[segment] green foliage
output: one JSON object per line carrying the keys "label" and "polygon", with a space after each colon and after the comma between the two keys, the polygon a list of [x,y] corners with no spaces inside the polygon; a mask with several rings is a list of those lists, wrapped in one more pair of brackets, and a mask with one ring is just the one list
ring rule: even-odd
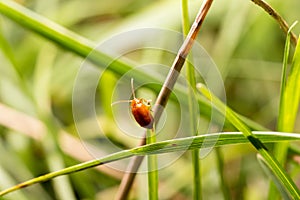
{"label": "green foliage", "polygon": [[[240,133],[235,132],[208,134],[190,137],[196,133],[185,132],[183,138],[173,139],[180,124],[180,109],[177,100],[183,97],[188,105],[187,92],[179,81],[173,92],[179,96],[172,95],[165,111],[167,117],[162,132],[157,135],[157,143],[138,147],[139,139],[131,137],[122,132],[114,121],[114,115],[111,108],[111,96],[116,93],[121,96],[119,90],[113,91],[120,77],[132,70],[127,79],[134,78],[135,83],[164,81],[165,76],[159,71],[148,72],[134,68],[139,65],[158,62],[169,66],[175,57],[165,52],[157,52],[149,50],[142,52],[133,52],[113,62],[97,87],[95,97],[97,118],[101,123],[101,132],[90,118],[74,123],[72,108],[72,96],[74,83],[81,64],[87,58],[100,70],[114,58],[103,50],[90,52],[97,46],[97,41],[104,41],[116,34],[129,30],[144,27],[156,27],[182,31],[182,20],[187,21],[187,12],[182,18],[179,1],[169,0],[158,1],[118,0],[104,1],[20,1],[0,0],[0,138],[0,191],[27,180],[36,183],[45,182],[7,195],[3,198],[10,199],[70,199],[112,199],[116,193],[123,174],[115,165],[127,166],[126,158],[138,155],[157,154],[158,163],[174,155],[180,155],[176,162],[159,169],[159,199],[192,198],[193,191],[192,162],[189,154],[180,154],[188,150],[200,149],[201,163],[201,191],[204,199],[220,199],[228,193],[231,199],[267,199],[268,181],[272,179],[283,193],[296,195],[297,191],[292,191],[293,183],[299,181],[299,136],[300,124],[297,117],[299,101],[300,45],[284,52],[284,42],[286,38],[274,20],[258,7],[246,1],[215,1],[200,32],[198,39],[212,57],[221,71],[225,86],[228,105],[238,113],[234,115],[238,121],[227,120],[223,131],[236,131],[241,123],[245,129],[240,131],[252,133],[271,151],[276,146],[274,154],[285,168],[282,168],[284,176],[278,177],[279,172],[274,169],[277,164],[269,166],[271,160],[261,157],[257,160],[254,151],[247,138]],[[268,2],[289,22],[299,20],[299,1]],[[200,109],[200,117],[199,132],[207,132],[211,111],[211,102],[201,96],[196,96]],[[130,194],[130,199],[145,199],[147,183],[142,175],[138,173],[135,186]],[[149,84],[137,90],[137,96],[143,97],[148,95],[153,101],[161,87],[155,84]],[[189,17],[191,22],[201,5],[201,1],[184,1],[189,3]],[[206,148],[201,148],[203,144],[219,147],[218,152],[213,152],[204,158]],[[285,58],[286,79],[280,79],[281,73],[283,51]],[[158,37],[156,42],[167,45],[179,43],[171,40],[160,41]],[[84,128],[85,134],[78,135],[76,128]],[[299,33],[300,25],[293,27],[293,32]],[[253,132],[253,130],[269,130],[277,130],[270,132]],[[213,126],[219,126],[221,121],[216,118]],[[99,168],[85,169],[108,163]],[[87,78],[84,84],[89,85],[91,80]],[[277,191],[276,187],[271,187],[271,193]],[[111,142],[120,149],[111,148]],[[130,122],[131,118],[126,118],[125,122]],[[65,174],[72,175],[55,178]],[[122,44],[126,47],[134,44]],[[193,116],[198,113],[189,113]]]}

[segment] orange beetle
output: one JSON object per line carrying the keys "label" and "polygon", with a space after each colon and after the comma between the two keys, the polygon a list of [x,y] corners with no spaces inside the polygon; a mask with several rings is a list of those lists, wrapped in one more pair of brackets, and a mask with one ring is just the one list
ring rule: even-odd
{"label": "orange beetle", "polygon": [[126,101],[120,101],[113,103],[113,104],[121,102],[131,102],[131,111],[135,119],[140,126],[148,129],[152,129],[153,127],[154,119],[150,111],[151,106],[150,105],[150,101],[152,100],[146,100],[142,98],[136,98],[135,96],[133,84],[133,79],[131,79],[131,87],[133,98],[132,100]]}
{"label": "orange beetle", "polygon": [[139,98],[133,98],[135,99],[131,100],[131,110],[134,117],[137,122],[140,126],[148,129],[152,129],[153,127],[153,117],[150,112],[150,108],[149,101],[146,100],[142,98],[138,99]]}

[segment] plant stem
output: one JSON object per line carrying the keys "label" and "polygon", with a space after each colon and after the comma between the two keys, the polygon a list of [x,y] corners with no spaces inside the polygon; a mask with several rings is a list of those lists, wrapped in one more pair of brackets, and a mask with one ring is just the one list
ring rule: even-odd
{"label": "plant stem", "polygon": [[[148,189],[149,199],[153,200],[157,200],[158,198],[158,180],[157,161],[157,155],[149,155],[147,156],[148,168]],[[151,144],[156,142],[155,128],[154,127],[151,129],[147,129],[147,144]]]}
{"label": "plant stem", "polygon": [[[289,27],[286,21],[280,16],[278,12],[274,9],[267,3],[263,0],[251,0],[252,2],[256,4],[263,9],[272,17],[277,21],[281,29],[287,34],[288,34]],[[296,46],[297,42],[297,36],[293,33],[291,31],[291,40],[294,46]]]}
{"label": "plant stem", "polygon": [[230,193],[225,180],[225,176],[223,171],[224,169],[224,165],[222,153],[220,148],[216,148],[215,150],[217,159],[217,166],[219,174],[221,187],[223,194],[223,196],[224,200],[230,200]]}
{"label": "plant stem", "polygon": [[[205,0],[202,4],[191,28],[187,37],[179,50],[166,79],[155,103],[154,109],[153,110],[155,123],[157,123],[163,111],[163,109],[166,105],[183,65],[188,54],[191,49],[195,39],[209,10],[213,0]],[[141,157],[130,160],[128,171],[132,173],[126,173],[123,178],[116,199],[127,199],[128,194],[136,174],[136,170],[139,166],[143,158]],[[141,145],[145,144],[145,139],[142,138]]]}
{"label": "plant stem", "polygon": [[[190,116],[189,117],[190,121],[189,119],[190,124],[189,124],[191,132],[195,134],[193,135],[198,135],[197,125],[198,119],[198,113],[194,112],[198,109],[195,108],[198,106],[193,97],[195,97],[193,95],[196,90],[195,70],[191,63],[192,62],[186,62],[185,67],[186,65],[186,73],[189,86],[188,87],[188,107]],[[202,199],[202,194],[201,196],[202,191],[201,182],[201,177],[199,151],[198,149],[191,151],[192,155],[193,173],[193,198],[196,200]],[[190,24],[188,6],[188,0],[183,0],[181,1],[182,19],[182,27],[184,36],[187,37],[190,28]],[[191,60],[192,57],[190,52],[187,58],[187,60]]]}

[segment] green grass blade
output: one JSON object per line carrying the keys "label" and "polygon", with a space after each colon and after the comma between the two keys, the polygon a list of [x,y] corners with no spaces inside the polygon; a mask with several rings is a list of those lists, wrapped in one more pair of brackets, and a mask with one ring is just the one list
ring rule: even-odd
{"label": "green grass blade", "polygon": [[296,199],[300,199],[300,193],[297,187],[290,177],[275,158],[270,154],[265,146],[260,139],[256,137],[246,125],[237,117],[236,113],[220,101],[217,97],[210,93],[210,91],[202,84],[198,84],[197,86],[200,92],[207,98],[212,101],[213,105],[225,116],[227,120],[233,124],[236,128],[244,134],[244,135],[257,150],[266,162],[270,168],[276,176],[292,197]]}
{"label": "green grass blade", "polygon": [[5,15],[10,18],[14,20],[20,24],[49,39],[57,42],[61,45],[66,48],[71,49],[80,55],[84,56],[88,54],[94,47],[93,43],[82,37],[55,23],[42,16],[35,13],[13,1],[5,0],[0,0],[0,8],[1,14]]}
{"label": "green grass blade", "polygon": [[[81,56],[89,59],[96,64],[100,68],[110,63],[109,70],[120,76],[124,75],[127,71],[132,70],[133,77],[128,77],[129,79],[132,78],[137,82],[141,82],[141,79],[146,80],[149,82],[159,82],[156,77],[154,77],[140,70],[136,70],[132,65],[120,60],[115,60],[110,56],[98,51],[93,51],[96,46],[95,43],[77,34],[34,12],[18,4],[13,1],[7,0],[0,0],[0,13],[4,15],[25,27],[63,47]],[[201,108],[201,113],[205,116],[210,116],[210,106],[209,102],[202,98],[198,98],[199,105]],[[243,120],[246,124],[254,130],[268,130],[260,125],[244,117]],[[182,89],[178,89],[174,88],[178,95],[186,96],[187,92]],[[160,88],[150,85],[149,84],[149,88],[158,93]],[[174,96],[169,97],[174,100]]]}
{"label": "green grass blade", "polygon": [[294,127],[295,121],[297,115],[299,102],[300,92],[299,90],[300,86],[300,44],[298,41],[292,62],[290,75],[286,81],[286,75],[288,60],[290,45],[290,33],[292,29],[296,23],[294,23],[291,27],[288,32],[284,53],[283,68],[282,73],[281,86],[280,103],[278,123],[278,130],[283,131],[292,132]]}
{"label": "green grass blade", "polygon": [[284,51],[283,63],[281,79],[280,92],[280,96],[279,111],[279,115],[277,124],[277,128],[278,130],[282,128],[283,128],[284,112],[284,100],[283,102],[285,90],[286,84],[286,74],[288,65],[288,61],[290,48],[290,33],[292,26],[289,30],[287,36]]}
{"label": "green grass blade", "polygon": [[[245,138],[243,134],[238,132],[226,132],[222,133],[218,133],[195,136],[183,138],[164,141],[148,145],[138,147],[128,150],[121,151],[107,156],[102,158],[93,160],[75,165],[53,172],[37,177],[19,184],[7,189],[0,192],[0,196],[2,196],[9,193],[34,184],[44,182],[54,178],[60,176],[84,170],[93,167],[134,156],[143,156],[153,154],[158,154],[174,152],[183,151],[189,150],[200,149],[205,140],[206,145],[211,142],[216,147],[232,144],[242,144],[249,143],[249,139]],[[275,142],[291,140],[292,141],[300,140],[300,134],[273,132],[253,132],[254,135],[262,142],[266,143],[271,142]],[[215,142],[215,138],[219,138],[217,142]]]}
{"label": "green grass blade", "polygon": [[297,115],[299,104],[300,92],[299,87],[300,89],[300,42],[298,42],[296,48],[292,63],[290,76],[289,75],[283,95],[283,107],[284,107],[283,111],[281,115],[283,119],[282,120],[282,125],[280,125],[280,127],[288,132],[292,132],[294,128],[295,122]]}
{"label": "green grass blade", "polygon": [[215,150],[217,159],[217,166],[220,182],[220,186],[222,190],[223,195],[223,199],[226,200],[230,200],[230,191],[227,183],[225,179],[224,168],[224,162],[222,152],[220,148],[216,148]]}
{"label": "green grass blade", "polygon": [[282,184],[282,182],[277,178],[276,174],[273,173],[273,171],[265,160],[258,154],[257,158],[262,168],[265,172],[269,176],[280,192],[281,195],[284,200],[288,200],[291,199],[287,192]]}
{"label": "green grass blade", "polygon": [[[148,168],[148,189],[149,199],[157,200],[158,198],[158,174],[157,167],[158,169],[157,156],[155,155],[149,155],[147,156]],[[147,129],[147,144],[151,144],[156,142],[155,128],[151,129]]]}
{"label": "green grass blade", "polygon": [[[198,119],[198,115],[195,111],[197,105],[194,100],[193,95],[196,88],[195,71],[193,65],[189,62],[192,57],[191,52],[188,56],[187,58],[187,62],[185,64],[186,70],[187,80],[189,84],[188,91],[188,97],[189,121],[190,131],[196,135],[198,135],[197,125]],[[199,154],[199,150],[198,149],[191,151],[192,155],[193,175],[193,197],[195,200],[202,199],[201,175]],[[182,27],[183,33],[185,37],[188,35],[190,28],[190,23],[188,5],[188,0],[181,0]]]}
{"label": "green grass blade", "polygon": [[[97,64],[101,66],[106,65],[114,60],[113,58],[105,54],[98,51],[93,51],[96,47],[95,43],[77,34],[34,12],[18,4],[13,1],[5,0],[0,0],[0,10],[1,14],[5,15],[16,22],[46,38],[75,53],[83,57],[87,57]],[[131,66],[120,61],[115,61],[111,70],[117,73],[123,72],[132,68]],[[89,55],[92,51],[93,53]]]}
{"label": "green grass blade", "polygon": [[[287,35],[284,52],[283,64],[282,71],[281,81],[280,94],[279,113],[278,117],[277,128],[278,131],[291,131],[295,125],[289,122],[291,121],[286,122],[286,118],[287,119],[286,115],[289,115],[293,113],[295,114],[295,111],[292,111],[289,107],[289,105],[286,98],[288,96],[293,99],[293,94],[287,94],[286,85],[286,81],[288,62],[290,47],[290,43],[291,31],[293,27],[298,23],[296,21],[289,29]],[[289,142],[283,142],[275,145],[274,150],[274,154],[280,164],[283,166],[286,161],[287,153],[289,145]],[[277,199],[279,198],[279,194],[275,188],[276,187],[271,181],[269,189],[269,199]],[[292,90],[287,90],[290,91]]]}

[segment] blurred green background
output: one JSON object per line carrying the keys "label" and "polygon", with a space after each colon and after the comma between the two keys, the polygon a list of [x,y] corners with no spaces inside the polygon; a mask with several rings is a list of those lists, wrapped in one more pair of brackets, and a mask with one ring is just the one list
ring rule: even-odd
{"label": "blurred green background", "polygon": [[[22,27],[4,16],[0,15],[0,89],[1,123],[6,125],[0,126],[0,188],[2,189],[39,175],[90,159],[89,154],[80,143],[73,143],[68,134],[78,137],[72,114],[72,93],[76,75],[84,59],[62,48],[48,40]],[[206,50],[220,70],[226,90],[227,104],[240,114],[246,116],[272,130],[276,130],[276,118],[278,111],[280,80],[285,39],[285,35],[276,22],[265,12],[250,1],[230,1],[215,1],[204,23],[197,40]],[[103,42],[115,35],[130,30],[141,28],[163,28],[181,32],[181,16],[180,1],[170,0],[143,1],[133,0],[88,1],[70,0],[40,1],[26,1],[18,0],[20,4],[97,43]],[[4,199],[59,199],[112,199],[116,192],[123,173],[109,168],[101,167],[80,172],[7,195]],[[225,179],[228,184],[232,199],[266,199],[268,187],[268,180],[259,166],[253,148],[249,145],[226,146],[221,149],[225,165]],[[107,137],[120,148],[136,147],[138,141],[125,138],[113,121],[113,116],[109,108],[111,101],[111,94],[119,77],[111,73],[106,73],[103,82],[99,84],[96,100],[102,113],[97,116],[103,122],[103,136],[89,125],[89,120],[82,121],[76,126],[84,126],[87,131],[86,136],[78,135],[85,141],[97,148],[96,152],[100,155],[110,151],[103,141]],[[192,189],[191,159],[189,154],[184,154],[180,159],[159,172],[161,183],[160,191],[161,199],[192,199]],[[220,187],[220,178],[217,173],[216,158],[214,150],[202,161],[204,199],[219,199],[223,196]],[[296,0],[284,1],[268,1],[283,17],[290,24],[299,19],[300,2]],[[174,57],[149,51],[130,55],[126,58],[137,64],[149,62],[153,59],[163,64],[171,64]],[[142,199],[146,193],[146,173],[138,176],[131,195],[132,199]],[[167,108],[168,117],[167,130],[172,131],[177,121],[177,102],[170,102]],[[190,0],[190,19],[193,20],[202,1]],[[144,87],[138,94],[154,100],[156,95]],[[203,118],[200,130],[206,130],[207,121]],[[295,131],[300,131],[300,124],[297,119]],[[300,26],[298,25],[293,29],[297,35],[300,30]],[[171,133],[160,138],[165,139],[172,137]],[[296,173],[292,163],[290,167],[292,173]],[[40,128],[42,123],[46,128]],[[41,129],[45,135],[41,136]],[[165,41],[170,43],[178,41]]]}

